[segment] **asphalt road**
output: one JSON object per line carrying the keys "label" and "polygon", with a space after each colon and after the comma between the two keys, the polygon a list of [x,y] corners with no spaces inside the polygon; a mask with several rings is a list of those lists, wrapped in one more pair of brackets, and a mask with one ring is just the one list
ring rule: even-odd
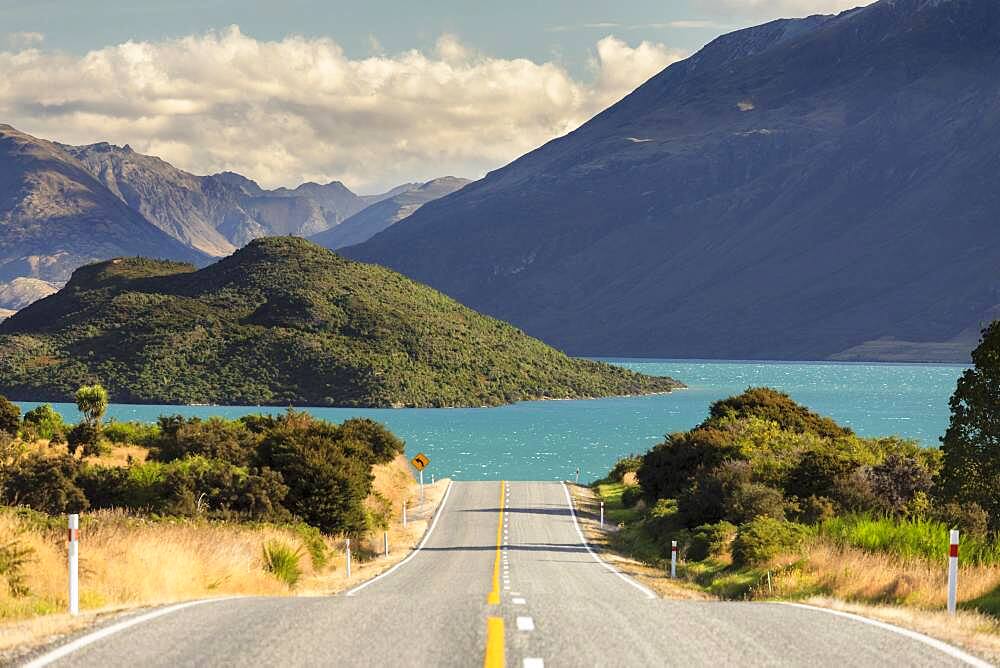
{"label": "asphalt road", "polygon": [[51,665],[111,668],[117,666],[475,666],[479,665],[556,666],[738,665],[742,666],[925,666],[970,665],[940,649],[880,627],[820,611],[778,604],[670,601],[660,599],[599,561],[585,546],[572,515],[566,489],[561,483],[536,483],[454,482],[434,529],[421,550],[395,570],[351,593],[319,598],[239,598],[190,606],[113,633],[54,661]]}

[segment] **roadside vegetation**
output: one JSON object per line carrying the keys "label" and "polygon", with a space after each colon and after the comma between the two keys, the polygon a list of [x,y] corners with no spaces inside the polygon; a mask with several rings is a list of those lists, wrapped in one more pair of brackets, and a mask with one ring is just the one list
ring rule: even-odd
{"label": "roadside vegetation", "polygon": [[[86,386],[75,394],[83,420],[72,426],[47,404],[21,415],[18,407],[0,396],[0,622],[56,613],[66,610],[66,513],[81,515],[81,608],[88,610],[226,594],[286,594],[295,591],[329,591],[327,578],[343,567],[343,539],[350,537],[359,566],[381,552],[382,531],[390,526],[414,483],[403,454],[404,444],[381,424],[361,418],[335,425],[292,410],[277,417],[256,415],[234,420],[162,416],[156,424],[104,422],[108,396],[101,386]],[[390,531],[401,547],[411,537]]]}
{"label": "roadside vegetation", "polygon": [[985,330],[984,339],[974,355],[975,366],[964,375],[951,402],[953,417],[941,448],[926,448],[899,438],[863,438],[770,388],[755,388],[712,405],[705,421],[690,431],[672,434],[644,455],[625,458],[594,488],[605,502],[608,520],[619,527],[609,537],[611,548],[659,568],[668,568],[672,540],[679,541],[679,575],[687,583],[725,599],[836,597],[845,601],[939,609],[946,605],[948,530],[961,530],[959,606],[1000,618],[1000,437],[996,416],[1000,414],[1000,323]]}

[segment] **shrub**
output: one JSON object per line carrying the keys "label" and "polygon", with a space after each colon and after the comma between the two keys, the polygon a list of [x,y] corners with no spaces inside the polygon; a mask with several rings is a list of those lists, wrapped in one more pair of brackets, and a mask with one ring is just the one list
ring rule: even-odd
{"label": "shrub", "polygon": [[790,472],[785,487],[785,493],[801,498],[813,496],[830,498],[838,502],[843,482],[859,465],[846,455],[830,447],[821,447],[804,452],[799,462]]}
{"label": "shrub", "polygon": [[606,479],[609,482],[623,482],[626,475],[630,473],[637,473],[642,464],[643,459],[641,455],[629,455],[629,456],[619,459],[612,468]]}
{"label": "shrub", "polygon": [[783,553],[798,550],[803,544],[808,535],[808,529],[802,525],[769,517],[760,517],[740,526],[733,542],[732,551],[733,561],[736,566],[758,565],[766,563]]}
{"label": "shrub", "polygon": [[292,588],[298,583],[302,573],[300,566],[301,547],[294,549],[286,544],[276,541],[269,541],[263,545],[263,552],[264,570],[272,574],[277,578]]}
{"label": "shrub", "polygon": [[343,422],[336,431],[336,438],[343,443],[357,442],[363,446],[358,454],[367,457],[371,464],[384,464],[390,462],[398,455],[404,451],[404,443],[382,424],[366,418],[352,418]]}
{"label": "shrub", "polygon": [[692,531],[688,547],[687,558],[696,561],[701,561],[709,557],[717,557],[723,555],[729,550],[737,532],[737,527],[730,522],[722,521],[717,523],[704,525],[697,527]]}
{"label": "shrub", "polygon": [[57,443],[65,442],[67,427],[61,415],[49,404],[43,404],[27,412],[23,419],[23,428],[31,431],[30,437],[45,439]]}
{"label": "shrub", "polygon": [[103,453],[100,441],[101,435],[99,428],[90,422],[85,421],[78,424],[71,429],[67,435],[67,441],[70,452],[74,452],[81,451],[83,456],[98,456]]}
{"label": "shrub", "polygon": [[876,506],[887,514],[902,515],[918,493],[926,494],[931,490],[932,484],[931,474],[916,457],[909,457],[895,453],[890,453],[883,462],[872,467],[868,472],[868,479]]}
{"label": "shrub", "polygon": [[717,466],[728,460],[743,459],[742,455],[732,442],[729,434],[724,431],[712,428],[700,428],[692,431],[672,434],[662,443],[656,446],[644,455],[637,477],[645,498],[651,503],[661,498],[675,498],[690,485],[692,479],[699,473]]}
{"label": "shrub", "polygon": [[709,411],[709,417],[702,426],[710,426],[713,422],[729,417],[743,418],[756,417],[774,421],[784,429],[801,433],[811,433],[830,438],[851,435],[851,430],[841,426],[831,419],[817,414],[792,400],[789,395],[767,387],[749,388],[742,394],[718,401],[712,404]]}
{"label": "shrub", "polygon": [[678,496],[678,508],[685,526],[690,527],[717,522],[728,517],[731,507],[731,502],[738,488],[750,483],[752,474],[748,461],[729,461],[711,469],[700,472],[689,486]]}
{"label": "shrub", "polygon": [[2,396],[0,396],[0,432],[4,432],[16,437],[21,426],[20,412],[20,408]]}
{"label": "shrub", "polygon": [[157,428],[160,434],[156,443],[155,458],[161,461],[171,461],[194,455],[221,460],[240,466],[248,465],[254,458],[260,439],[243,421],[229,421],[215,416],[205,420],[197,417],[187,418],[179,416],[160,417]]}
{"label": "shrub", "polygon": [[797,516],[800,521],[807,524],[819,524],[835,516],[836,510],[833,501],[826,497],[812,495],[798,503]]}
{"label": "shrub", "polygon": [[314,570],[319,570],[326,566],[329,560],[329,551],[321,533],[318,529],[307,524],[299,523],[295,528],[296,532],[302,540],[305,547],[309,553],[312,564]]}
{"label": "shrub", "polygon": [[630,508],[635,507],[642,498],[642,490],[637,486],[633,485],[625,488],[622,493],[620,500],[624,508]]}
{"label": "shrub", "polygon": [[77,485],[78,463],[70,456],[46,457],[36,453],[27,457],[16,467],[10,471],[4,483],[4,497],[7,505],[23,505],[53,515],[86,510],[89,504],[81,488]]}
{"label": "shrub", "polygon": [[105,439],[112,443],[124,445],[134,445],[150,448],[157,446],[160,433],[159,427],[155,425],[132,421],[128,422],[120,422],[112,420],[104,426],[102,432]]}
{"label": "shrub", "polygon": [[949,502],[942,505],[934,514],[937,520],[945,523],[951,528],[955,528],[970,535],[981,538],[986,537],[989,527],[989,516],[978,503],[973,502],[962,504],[955,502]]}
{"label": "shrub", "polygon": [[781,520],[785,519],[786,501],[781,491],[772,487],[758,483],[745,483],[736,488],[731,496],[726,515],[729,520],[737,524],[742,524],[759,517],[769,517]]}

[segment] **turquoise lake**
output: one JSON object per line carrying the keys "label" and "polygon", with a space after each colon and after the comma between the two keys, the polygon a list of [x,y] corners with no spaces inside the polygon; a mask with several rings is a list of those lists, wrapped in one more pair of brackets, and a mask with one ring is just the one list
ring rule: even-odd
{"label": "turquoise lake", "polygon": [[[352,409],[308,408],[315,416],[338,422],[353,416],[367,416],[386,424],[406,441],[409,455],[424,451],[432,461],[427,473],[459,479],[572,479],[579,467],[581,482],[602,477],[620,456],[645,451],[671,432],[689,429],[703,420],[712,401],[740,392],[750,386],[770,386],[787,392],[796,400],[866,436],[896,434],[935,446],[949,423],[948,400],[964,367],[943,365],[863,364],[613,359],[609,361],[649,374],[673,376],[690,388],[661,396],[591,400],[528,402],[497,408],[457,409]],[[249,413],[280,412],[280,408],[200,406],[111,405],[108,416],[120,420],[154,421],[160,414],[220,415],[232,418]],[[68,420],[79,419],[72,404],[55,404]],[[23,410],[38,404],[21,402]]]}

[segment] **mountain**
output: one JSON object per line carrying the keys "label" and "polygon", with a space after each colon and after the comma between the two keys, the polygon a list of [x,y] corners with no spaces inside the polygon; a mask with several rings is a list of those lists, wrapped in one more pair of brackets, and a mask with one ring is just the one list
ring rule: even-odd
{"label": "mountain", "polygon": [[217,219],[221,215],[218,197],[226,188],[210,188],[211,181],[185,172],[156,157],[136,153],[129,146],[119,147],[104,143],[80,147],[61,146],[77,159],[116,196],[172,237],[209,255],[218,256],[231,254],[237,248],[217,230]]}
{"label": "mountain", "polygon": [[361,243],[410,215],[426,203],[450,194],[469,184],[469,180],[453,177],[442,177],[425,183],[415,188],[405,190],[371,205],[350,217],[337,226],[313,236],[312,240],[325,247],[335,250],[339,248]]}
{"label": "mountain", "polygon": [[24,277],[18,277],[8,283],[0,283],[0,309],[6,309],[13,312],[54,293],[58,290],[58,285],[37,279]]}
{"label": "mountain", "polygon": [[361,195],[362,198],[368,206],[403,193],[420,187],[422,184],[418,182],[410,182],[395,187],[383,193],[372,195]]}
{"label": "mountain", "polygon": [[563,398],[667,391],[680,385],[671,379],[649,377],[603,363],[572,359],[506,324],[478,314],[431,289],[384,268],[351,262],[299,237],[273,237],[254,241],[233,255],[200,270],[185,264],[136,258],[112,260],[79,268],[61,291],[23,309],[0,324],[0,393],[14,399],[68,401],[81,383],[104,382],[115,401],[151,403],[305,404],[355,406],[477,406],[540,398]]}
{"label": "mountain", "polygon": [[574,132],[553,141],[449,197],[432,202],[364,244],[343,251],[350,257],[390,267],[575,354],[771,359],[822,359],[859,351],[865,359],[967,360],[970,346],[942,346],[986,320],[1000,302],[1000,192],[994,180],[1000,168],[1000,7],[994,0],[882,0],[869,6],[832,16],[777,21],[720,37],[691,58],[673,65]]}
{"label": "mountain", "polygon": [[109,257],[138,254],[199,263],[206,259],[204,254],[188,247],[164,233],[128,206],[91,175],[84,165],[56,144],[32,137],[7,125],[0,125],[0,282],[23,276],[58,282],[65,281],[75,267]]}
{"label": "mountain", "polygon": [[305,237],[326,230],[367,206],[367,202],[336,181],[323,185],[308,182],[293,189],[264,190],[252,180],[231,172],[208,176],[197,176],[176,168],[159,158],[138,153],[129,148],[100,143],[86,146],[60,146],[78,160],[120,199],[172,237],[209,255],[220,256],[229,254],[252,239],[263,236],[293,234]]}

